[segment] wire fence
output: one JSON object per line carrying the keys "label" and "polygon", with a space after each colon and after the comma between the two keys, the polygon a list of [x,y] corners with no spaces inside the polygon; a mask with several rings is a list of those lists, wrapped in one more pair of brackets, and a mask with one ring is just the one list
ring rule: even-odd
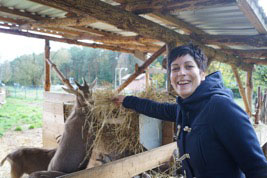
{"label": "wire fence", "polygon": [[6,91],[6,95],[7,97],[20,98],[27,99],[42,100],[43,98],[43,94],[44,90],[42,86],[7,86],[5,87]]}

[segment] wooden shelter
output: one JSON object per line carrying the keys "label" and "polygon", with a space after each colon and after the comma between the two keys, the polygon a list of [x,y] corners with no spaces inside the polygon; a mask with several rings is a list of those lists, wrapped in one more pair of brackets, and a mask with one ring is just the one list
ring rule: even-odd
{"label": "wooden shelter", "polygon": [[[95,48],[101,48],[116,51],[130,53],[145,61],[143,65],[136,68],[136,72],[125,81],[118,89],[118,93],[140,74],[160,55],[178,45],[185,44],[191,42],[200,46],[205,52],[209,59],[209,63],[212,61],[219,61],[231,65],[239,86],[240,92],[245,104],[245,108],[248,114],[252,116],[252,91],[253,85],[252,81],[253,65],[267,65],[267,19],[262,9],[258,4],[258,0],[145,0],[141,1],[137,0],[37,0],[0,0],[0,32],[5,33],[36,38],[45,39],[45,52],[46,64],[45,91],[50,91],[50,66],[55,67],[49,59],[50,55],[49,41],[55,41],[62,42]],[[247,72],[247,80],[246,89],[241,83],[237,68],[241,69]],[[59,76],[66,85],[70,84],[58,70]],[[169,136],[166,136],[165,143],[170,143],[173,139]],[[146,53],[154,53],[149,59],[145,59]],[[165,123],[164,128],[174,127],[170,123]],[[172,135],[169,132],[164,135]]]}

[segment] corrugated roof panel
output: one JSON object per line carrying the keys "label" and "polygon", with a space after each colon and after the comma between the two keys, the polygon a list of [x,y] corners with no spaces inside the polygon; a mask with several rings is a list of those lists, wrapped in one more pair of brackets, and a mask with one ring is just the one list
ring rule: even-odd
{"label": "corrugated roof panel", "polygon": [[26,0],[0,0],[0,5],[5,7],[17,9],[24,10],[31,13],[35,13],[40,15],[42,16],[46,16],[59,18],[63,18],[67,12],[47,6],[38,4],[37,3]]}
{"label": "corrugated roof panel", "polygon": [[93,23],[89,25],[88,26],[99,29],[112,32],[115,33],[120,34],[124,36],[134,36],[139,35],[133,32],[125,31],[124,31],[112,25],[106,23],[100,22],[95,22],[97,23]]}
{"label": "corrugated roof panel", "polygon": [[194,25],[209,34],[216,35],[254,35],[259,34],[244,15],[236,4],[233,4],[225,6],[221,7],[217,7],[206,9],[202,9],[194,11],[174,12],[172,12],[172,15],[174,15],[179,18],[189,23]]}

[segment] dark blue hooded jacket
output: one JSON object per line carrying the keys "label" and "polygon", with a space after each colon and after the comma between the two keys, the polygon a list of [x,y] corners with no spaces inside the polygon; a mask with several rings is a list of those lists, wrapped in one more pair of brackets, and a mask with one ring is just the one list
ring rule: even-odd
{"label": "dark blue hooded jacket", "polygon": [[190,158],[182,161],[183,169],[186,169],[187,178],[195,177],[200,178],[260,178],[267,177],[267,162],[261,149],[254,130],[250,122],[247,114],[233,101],[231,91],[227,89],[223,86],[222,78],[220,72],[216,72],[206,77],[206,78],[191,96],[185,99],[178,97],[176,104],[162,103],[155,102],[147,99],[143,99],[132,96],[125,97],[123,104],[124,107],[136,110],[138,112],[148,116],[168,121],[176,122],[177,130],[177,139],[180,156],[188,152]]}

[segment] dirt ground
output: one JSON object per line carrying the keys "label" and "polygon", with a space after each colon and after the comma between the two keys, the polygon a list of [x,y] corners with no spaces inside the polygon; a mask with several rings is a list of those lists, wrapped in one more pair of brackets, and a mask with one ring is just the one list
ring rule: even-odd
{"label": "dirt ground", "polygon": [[[20,147],[42,147],[42,131],[41,127],[36,129],[27,130],[19,131],[10,131],[4,134],[4,136],[0,138],[0,160],[1,160],[9,153],[15,150]],[[8,161],[7,160],[1,168],[0,166],[0,178],[10,178],[10,165]],[[29,177],[25,175],[22,177],[24,178]]]}

